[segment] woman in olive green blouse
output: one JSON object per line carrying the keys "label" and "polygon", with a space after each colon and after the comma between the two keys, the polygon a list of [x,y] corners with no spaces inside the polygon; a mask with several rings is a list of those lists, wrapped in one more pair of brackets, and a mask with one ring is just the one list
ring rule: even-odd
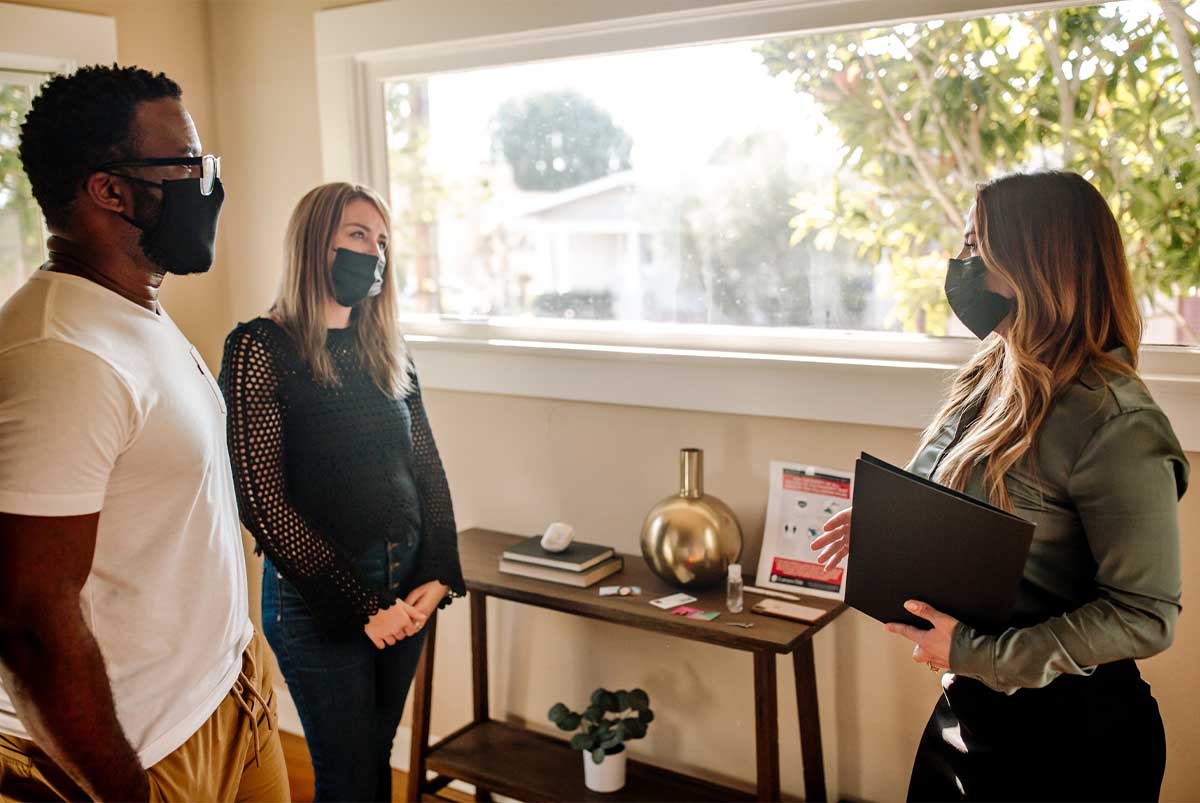
{"label": "woman in olive green blouse", "polygon": [[[1178,501],[1186,489],[1189,467],[1170,424],[1136,373],[1142,324],[1117,224],[1101,194],[1075,173],[1050,171],[1006,176],[980,186],[966,226],[962,253],[950,262],[945,288],[953,311],[985,343],[957,376],[946,403],[926,432],[909,470],[1019,514],[1037,524],[1009,628],[999,633],[983,633],[915,599],[905,606],[933,626],[928,631],[892,623],[886,629],[914,641],[913,659],[941,672],[943,691],[923,735],[910,780],[909,800],[1157,800],[1165,764],[1165,736],[1156,703],[1133,662],[1164,651],[1171,644],[1181,598]],[[852,511],[834,517],[814,544],[831,569],[847,555]]]}

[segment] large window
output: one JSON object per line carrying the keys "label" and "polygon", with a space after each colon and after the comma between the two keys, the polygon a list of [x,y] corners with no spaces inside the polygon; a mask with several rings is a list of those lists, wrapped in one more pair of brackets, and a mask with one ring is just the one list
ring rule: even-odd
{"label": "large window", "polygon": [[1140,0],[857,30],[797,35],[392,78],[383,83],[389,187],[396,214],[397,267],[403,270],[409,312],[472,318],[731,325],[770,330],[820,329],[960,335],[967,332],[951,315],[940,292],[946,257],[956,252],[976,181],[1014,169],[1064,166],[1086,175],[1103,191],[1119,218],[1152,344],[1200,344],[1200,124],[1200,1]]}
{"label": "large window", "polygon": [[40,210],[32,195],[28,180],[21,166],[18,155],[19,130],[39,85],[45,76],[41,74],[0,71],[0,303],[7,299],[45,259],[45,237]]}

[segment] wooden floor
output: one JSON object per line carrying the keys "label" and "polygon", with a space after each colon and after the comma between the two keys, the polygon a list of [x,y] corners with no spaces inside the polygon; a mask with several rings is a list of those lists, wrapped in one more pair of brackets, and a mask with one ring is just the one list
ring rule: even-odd
{"label": "wooden floor", "polygon": [[[305,740],[300,736],[281,731],[280,735],[287,768],[293,803],[312,803],[314,789],[314,779],[312,767]],[[393,801],[404,801],[407,779],[407,774],[393,769]],[[470,803],[472,798],[453,789],[443,790],[442,798],[460,803]]]}
{"label": "wooden floor", "polygon": [[[290,733],[279,731],[287,768],[290,788],[293,801],[309,803],[313,800],[314,786],[314,779],[312,767],[305,740],[301,737]],[[399,777],[404,778],[403,774],[397,773]]]}

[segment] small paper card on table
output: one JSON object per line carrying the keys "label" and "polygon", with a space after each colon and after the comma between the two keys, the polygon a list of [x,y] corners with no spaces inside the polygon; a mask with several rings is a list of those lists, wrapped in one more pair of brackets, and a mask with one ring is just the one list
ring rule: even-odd
{"label": "small paper card on table", "polygon": [[750,607],[752,612],[807,623],[815,623],[829,612],[819,608],[767,598]]}
{"label": "small paper card on table", "polygon": [[690,617],[696,614],[701,614],[704,612],[699,609],[684,605],[682,605],[675,608],[669,612],[673,615],[688,616]]}
{"label": "small paper card on table", "polygon": [[677,593],[667,596],[650,600],[650,604],[665,610],[697,601],[696,597],[683,593]]}
{"label": "small paper card on table", "polygon": [[687,614],[687,618],[696,620],[709,621],[713,621],[720,615],[719,612],[696,612]]}
{"label": "small paper card on table", "polygon": [[715,619],[719,616],[719,612],[708,612],[686,605],[682,605],[669,611],[673,615],[684,616],[689,619],[705,621],[711,621]]}

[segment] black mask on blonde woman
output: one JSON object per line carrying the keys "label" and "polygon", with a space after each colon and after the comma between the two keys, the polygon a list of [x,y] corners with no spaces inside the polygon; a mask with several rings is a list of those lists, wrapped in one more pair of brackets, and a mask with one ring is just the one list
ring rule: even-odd
{"label": "black mask on blonde woman", "polygon": [[981,257],[973,256],[966,259],[950,259],[945,284],[945,292],[951,308],[955,315],[980,340],[987,338],[1013,309],[1013,301],[989,290],[986,285],[986,267]]}
{"label": "black mask on blonde woman", "polygon": [[338,247],[332,270],[333,297],[339,305],[353,307],[364,299],[378,295],[382,292],[383,277],[386,266],[386,258],[370,254],[366,254]]}

